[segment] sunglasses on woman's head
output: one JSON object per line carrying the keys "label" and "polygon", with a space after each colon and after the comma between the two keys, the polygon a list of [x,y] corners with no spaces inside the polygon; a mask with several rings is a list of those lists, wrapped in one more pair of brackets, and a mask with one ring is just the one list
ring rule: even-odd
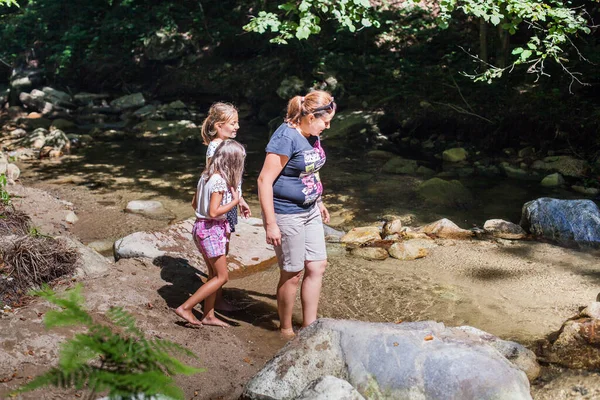
{"label": "sunglasses on woman's head", "polygon": [[332,99],[330,103],[324,106],[318,107],[313,110],[313,114],[315,112],[323,111],[327,110],[332,109],[335,107],[334,99],[332,96]]}

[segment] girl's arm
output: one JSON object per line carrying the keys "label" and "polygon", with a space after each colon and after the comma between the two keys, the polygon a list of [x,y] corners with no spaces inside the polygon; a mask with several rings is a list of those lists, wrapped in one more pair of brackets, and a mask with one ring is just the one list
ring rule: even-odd
{"label": "girl's arm", "polygon": [[276,246],[281,245],[281,234],[276,222],[274,209],[273,196],[273,184],[285,166],[289,159],[287,156],[271,153],[267,153],[264,164],[258,179],[258,185],[259,199],[262,211],[263,221],[265,225],[266,237],[267,243]]}
{"label": "girl's arm", "polygon": [[225,205],[221,204],[225,192],[214,192],[211,194],[209,208],[209,216],[212,218],[216,218],[227,213],[229,211],[234,208],[238,205],[240,199],[239,194],[235,188],[230,188],[232,195],[232,201]]}

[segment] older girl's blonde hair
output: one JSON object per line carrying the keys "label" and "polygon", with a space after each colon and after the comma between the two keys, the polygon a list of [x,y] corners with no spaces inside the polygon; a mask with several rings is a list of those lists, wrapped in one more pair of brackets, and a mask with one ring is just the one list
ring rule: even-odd
{"label": "older girl's blonde hair", "polygon": [[285,120],[287,122],[295,125],[299,124],[302,117],[311,114],[317,118],[327,114],[335,113],[337,106],[332,95],[325,91],[319,90],[315,90],[304,96],[294,96],[288,103],[287,114]]}
{"label": "older girl's blonde hair", "polygon": [[241,182],[244,169],[244,165],[246,154],[244,147],[238,142],[232,139],[226,139],[217,148],[209,164],[205,169],[203,173],[205,179],[209,179],[213,174],[217,173],[221,175],[230,187],[237,188]]}
{"label": "older girl's blonde hair", "polygon": [[207,145],[214,139],[217,133],[215,126],[218,123],[225,123],[232,119],[238,112],[237,108],[232,103],[219,102],[212,104],[205,119],[202,124],[201,131],[201,135],[203,139],[203,143]]}

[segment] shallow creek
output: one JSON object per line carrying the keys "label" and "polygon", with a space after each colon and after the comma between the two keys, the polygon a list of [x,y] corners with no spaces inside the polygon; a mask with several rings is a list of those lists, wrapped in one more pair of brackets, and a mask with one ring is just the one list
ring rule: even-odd
{"label": "shallow creek", "polygon": [[[534,242],[519,242],[511,245],[480,241],[464,242],[443,241],[427,258],[405,262],[392,259],[374,262],[353,258],[339,245],[329,245],[330,264],[323,287],[321,315],[329,317],[391,322],[433,319],[452,325],[468,324],[500,336],[529,343],[556,329],[581,306],[595,299],[600,281],[600,268],[594,255]],[[175,143],[156,137],[123,140],[97,141],[59,161],[35,161],[23,166],[23,179],[26,184],[47,189],[75,205],[80,220],[70,230],[85,243],[101,240],[113,240],[136,231],[162,228],[171,222],[192,217],[190,202],[198,176],[204,164],[205,147],[196,142]],[[332,214],[332,225],[342,229],[375,223],[385,214],[414,213],[418,225],[445,217],[463,227],[482,226],[486,219],[500,218],[518,222],[523,203],[541,196],[564,198],[575,197],[568,192],[544,190],[538,184],[499,179],[468,179],[463,182],[475,195],[477,203],[470,209],[433,208],[425,205],[416,197],[415,189],[422,179],[404,175],[389,175],[380,173],[381,162],[361,156],[343,154],[333,149],[328,152],[328,162],[322,171],[327,203]],[[263,160],[268,133],[265,127],[247,126],[243,123],[238,138],[248,149],[248,163],[243,192],[257,217],[260,213],[255,182]],[[253,293],[263,301],[272,302],[277,280],[276,266],[250,274],[238,274],[229,284],[228,296],[234,299],[242,292]],[[172,220],[151,220],[137,216],[125,215],[122,211],[127,202],[134,199],[159,200],[172,212]],[[327,152],[326,133],[323,144]]]}

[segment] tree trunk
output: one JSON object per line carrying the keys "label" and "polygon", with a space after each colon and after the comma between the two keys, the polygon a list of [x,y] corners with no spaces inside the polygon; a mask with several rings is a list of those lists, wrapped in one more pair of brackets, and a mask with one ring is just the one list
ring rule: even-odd
{"label": "tree trunk", "polygon": [[499,25],[497,28],[498,29],[499,45],[497,58],[498,62],[498,67],[505,68],[507,65],[509,53],[509,33],[505,30]]}

